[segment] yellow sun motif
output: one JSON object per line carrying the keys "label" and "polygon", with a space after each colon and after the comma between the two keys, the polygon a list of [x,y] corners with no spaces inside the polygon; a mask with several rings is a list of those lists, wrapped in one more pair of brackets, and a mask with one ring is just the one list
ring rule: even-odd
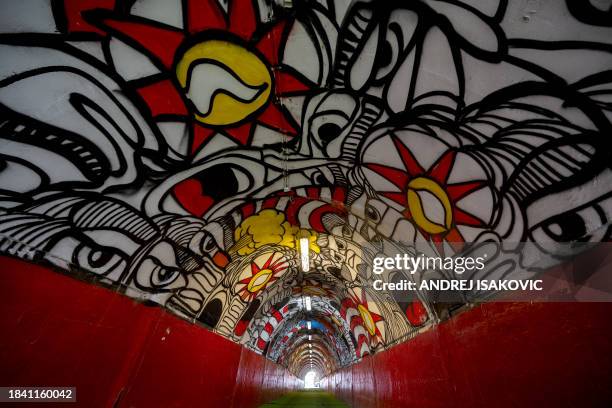
{"label": "yellow sun motif", "polygon": [[[235,124],[246,118],[266,104],[271,94],[272,86],[272,76],[267,66],[257,55],[238,44],[222,40],[208,40],[197,44],[188,49],[181,57],[176,67],[176,75],[179,83],[190,100],[199,108],[199,100],[203,98],[208,109],[203,113],[200,108],[195,115],[197,120],[205,124],[215,126],[223,126]],[[221,93],[216,93],[216,89],[202,89],[193,85],[195,70],[202,67],[209,69],[205,73],[211,77],[206,79],[226,80],[227,84],[216,84],[215,87],[227,86],[228,90]]]}
{"label": "yellow sun motif", "polygon": [[261,24],[257,1],[232,1],[224,8],[218,0],[184,0],[183,5],[184,30],[178,30],[152,19],[104,10],[91,10],[85,18],[91,24],[108,35],[126,42],[150,59],[161,72],[137,85],[137,91],[149,108],[154,118],[169,116],[178,117],[188,125],[190,136],[190,153],[195,155],[220,132],[240,145],[247,146],[252,143],[256,126],[262,125],[292,137],[298,135],[298,124],[276,96],[301,94],[309,91],[314,84],[293,68],[282,62],[282,51],[294,21],[294,17],[284,18],[269,24]]}
{"label": "yellow sun motif", "polygon": [[[401,191],[380,191],[380,195],[404,206],[403,214],[405,218],[411,220],[425,238],[433,243],[440,254],[445,254],[444,242],[448,243],[455,252],[460,252],[464,246],[465,240],[457,226],[483,227],[487,224],[478,217],[463,210],[457,206],[457,202],[472,193],[486,186],[487,182],[482,180],[454,183],[449,183],[448,179],[453,168],[457,152],[452,150],[443,153],[429,169],[424,169],[411,152],[395,135],[392,140],[400,156],[403,168],[397,168],[375,163],[368,164],[367,167],[388,180]],[[442,210],[442,214],[436,220],[432,219],[438,205]],[[429,194],[431,200],[422,199]]]}
{"label": "yellow sun motif", "polygon": [[277,280],[285,271],[288,266],[282,254],[274,252],[269,255],[265,255],[254,260],[251,263],[250,275],[245,278],[238,281],[236,289],[240,296],[245,301],[251,301],[270,284]]}
{"label": "yellow sun motif", "polygon": [[264,287],[269,281],[273,275],[273,271],[270,269],[263,269],[256,273],[249,281],[247,286],[247,290],[252,293],[256,293]]}
{"label": "yellow sun motif", "polygon": [[362,290],[360,295],[356,292],[351,293],[349,298],[347,300],[350,308],[356,308],[359,313],[358,322],[361,326],[365,328],[369,334],[371,339],[383,340],[383,336],[378,325],[378,323],[383,321],[382,316],[371,310],[374,305],[370,305],[367,299],[365,290]]}
{"label": "yellow sun motif", "polygon": [[[449,197],[446,191],[434,180],[423,177],[417,177],[408,183],[407,188],[407,205],[414,222],[423,230],[429,234],[442,234],[447,232],[453,227],[453,211]],[[423,207],[423,204],[419,195],[419,191],[423,191],[432,194],[439,202],[444,210],[444,225],[441,225],[428,217]]]}
{"label": "yellow sun motif", "polygon": [[370,334],[372,336],[376,335],[376,330],[377,330],[373,316],[367,308],[360,304],[357,306],[365,327]]}
{"label": "yellow sun motif", "polygon": [[306,286],[302,288],[302,293],[305,295],[312,296],[316,296],[323,297],[328,295],[327,291],[320,287],[312,286]]}

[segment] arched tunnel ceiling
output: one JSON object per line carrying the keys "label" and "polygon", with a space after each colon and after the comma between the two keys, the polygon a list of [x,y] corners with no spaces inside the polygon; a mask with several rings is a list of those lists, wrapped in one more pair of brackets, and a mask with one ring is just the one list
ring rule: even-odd
{"label": "arched tunnel ceiling", "polygon": [[[400,299],[372,289],[372,260],[377,256],[418,251],[449,256],[462,253],[473,241],[535,241],[544,258],[557,241],[610,239],[608,225],[612,209],[609,166],[612,105],[612,53],[609,3],[567,0],[553,2],[491,1],[296,1],[291,9],[250,0],[123,1],[9,1],[1,5],[0,113],[0,249],[3,253],[49,264],[83,279],[115,288],[126,296],[153,303],[264,355],[301,376],[312,367],[322,375],[425,331],[441,317],[440,306],[421,296]],[[308,237],[311,269],[303,272],[296,240]],[[385,272],[386,280],[412,279],[401,271]],[[309,312],[303,303],[307,297],[313,304]]]}

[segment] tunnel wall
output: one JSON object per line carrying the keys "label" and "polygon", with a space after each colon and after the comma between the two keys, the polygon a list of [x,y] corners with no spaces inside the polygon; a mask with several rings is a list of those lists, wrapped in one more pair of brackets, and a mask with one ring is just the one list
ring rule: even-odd
{"label": "tunnel wall", "polygon": [[295,379],[281,367],[248,350],[209,331],[179,319],[156,307],[148,307],[104,288],[81,282],[36,265],[0,256],[0,328],[0,384],[4,386],[76,386],[78,405],[89,407],[144,407],[148,406],[254,407],[275,398],[293,387]]}
{"label": "tunnel wall", "polygon": [[[4,385],[76,386],[79,406],[159,406],[256,407],[295,387],[297,382],[280,367],[210,332],[170,315],[158,308],[145,306],[102,287],[86,284],[36,265],[0,256],[0,328],[0,383]],[[322,382],[324,386],[355,408],[415,406],[426,407],[464,406],[607,406],[611,404],[612,330],[609,324],[612,305],[604,303],[490,303],[472,309],[409,341],[338,372]]]}
{"label": "tunnel wall", "polygon": [[482,305],[462,314],[411,340],[382,353],[363,359],[360,363],[340,371],[323,381],[323,385],[352,406],[360,408],[405,407],[556,407],[612,407],[612,353],[612,330],[610,323],[611,303],[490,303]]}

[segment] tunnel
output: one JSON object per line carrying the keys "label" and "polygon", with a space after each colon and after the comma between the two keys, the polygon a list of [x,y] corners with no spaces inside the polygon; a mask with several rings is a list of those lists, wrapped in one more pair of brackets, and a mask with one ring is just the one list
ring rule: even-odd
{"label": "tunnel", "polygon": [[164,407],[263,408],[286,407],[612,407],[612,168],[612,0],[17,0],[0,2],[0,406]]}

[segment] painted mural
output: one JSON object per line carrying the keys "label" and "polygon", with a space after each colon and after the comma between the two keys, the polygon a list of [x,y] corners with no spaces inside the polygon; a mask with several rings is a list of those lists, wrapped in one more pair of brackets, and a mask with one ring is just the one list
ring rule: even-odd
{"label": "painted mural", "polygon": [[[612,212],[612,7],[610,1],[468,0],[363,1],[321,0],[282,2],[239,0],[22,0],[0,4],[0,252],[50,265],[79,278],[111,287],[130,297],[158,305],[299,371],[309,357],[305,333],[317,336],[316,360],[322,371],[347,364],[415,335],[437,321],[438,314],[428,298],[398,299],[368,289],[374,256],[416,250],[445,255],[460,254],[477,242],[533,242],[540,258],[553,255],[564,241],[609,241]],[[307,238],[313,268],[307,274],[300,269],[297,237]],[[502,272],[527,261],[521,256],[498,263]],[[313,298],[312,315],[304,314],[303,297]],[[389,280],[411,277],[393,271]]]}

